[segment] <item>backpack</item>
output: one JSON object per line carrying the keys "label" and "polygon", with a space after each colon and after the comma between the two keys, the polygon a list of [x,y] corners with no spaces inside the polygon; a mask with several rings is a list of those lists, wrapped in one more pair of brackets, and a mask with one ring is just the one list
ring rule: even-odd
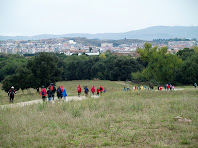
{"label": "backpack", "polygon": [[59,87],[57,90],[57,93],[61,94],[62,92],[62,91]]}
{"label": "backpack", "polygon": [[86,86],[85,88],[85,92],[88,92],[88,88]]}
{"label": "backpack", "polygon": [[100,91],[102,91],[102,87],[100,87]]}
{"label": "backpack", "polygon": [[52,97],[51,96],[52,94],[52,90],[48,90],[47,94],[48,92],[48,96]]}
{"label": "backpack", "polygon": [[44,90],[43,92],[42,90],[42,96],[46,95],[45,94]]}
{"label": "backpack", "polygon": [[10,94],[13,95],[14,95],[14,90],[12,88]]}
{"label": "backpack", "polygon": [[50,90],[53,90],[54,88],[52,84],[50,87]]}
{"label": "backpack", "polygon": [[80,92],[80,88],[78,86],[78,92]]}

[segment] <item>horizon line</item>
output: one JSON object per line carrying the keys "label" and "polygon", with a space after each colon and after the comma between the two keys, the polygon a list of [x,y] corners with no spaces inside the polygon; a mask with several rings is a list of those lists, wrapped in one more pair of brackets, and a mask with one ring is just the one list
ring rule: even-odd
{"label": "horizon line", "polygon": [[9,32],[8,35],[2,35],[0,34],[1,37],[4,37],[2,36],[7,37],[5,36],[12,37],[31,37],[45,35],[53,35],[57,36],[59,35],[74,34],[88,34],[92,35],[103,34],[112,34],[121,33],[125,33],[133,31],[137,31],[146,29],[154,27],[198,27],[198,25],[194,26],[196,25],[186,26],[176,26],[178,25],[173,26],[159,25],[157,26],[152,26],[140,29],[126,31],[124,32],[110,32],[96,33],[66,33],[58,34],[42,33],[44,34],[40,33],[42,34],[30,35],[9,35]]}

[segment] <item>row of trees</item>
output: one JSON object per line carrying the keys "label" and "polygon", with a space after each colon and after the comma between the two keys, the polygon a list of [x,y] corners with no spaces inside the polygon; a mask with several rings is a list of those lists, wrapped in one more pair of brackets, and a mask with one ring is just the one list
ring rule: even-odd
{"label": "row of trees", "polygon": [[161,83],[168,83],[170,82],[176,84],[185,84],[183,85],[189,84],[193,84],[198,81],[198,68],[197,70],[198,62],[198,50],[196,46],[194,49],[184,48],[185,49],[179,51],[176,55],[174,55],[167,53],[167,47],[163,47],[159,49],[157,48],[159,47],[154,47],[149,43],[145,43],[144,48],[142,49],[138,49],[138,51],[140,55],[140,59],[148,65],[141,71],[136,73],[132,73],[132,79],[134,79],[144,81],[149,81],[153,80],[154,82]]}
{"label": "row of trees", "polygon": [[7,77],[2,81],[3,87],[5,91],[9,90],[12,85],[17,89],[21,89],[36,88],[43,86],[41,85],[48,86],[52,82],[64,80],[81,80],[99,78],[97,79],[112,80],[131,80],[131,73],[139,71],[144,67],[134,59],[130,57],[121,57],[115,56],[108,54],[104,57],[92,56],[70,56],[68,57],[64,55],[57,55],[53,53],[41,53],[31,58],[27,59],[25,63],[17,68],[13,74]]}
{"label": "row of trees", "polygon": [[167,53],[167,47],[163,47],[159,49],[158,47],[154,47],[149,43],[145,43],[144,48],[142,49],[138,49],[140,56],[139,58],[135,59],[129,56],[118,56],[112,55],[108,52],[99,56],[66,56],[61,54],[47,53],[41,53],[30,58],[25,58],[21,56],[10,55],[8,56],[1,56],[0,61],[1,68],[0,71],[0,80],[2,80],[3,88],[6,92],[13,85],[17,89],[37,88],[43,86],[41,85],[48,86],[52,82],[64,80],[79,80],[92,79],[96,78],[104,80],[111,80],[115,81],[119,80],[123,81],[127,80],[150,81],[158,83],[168,83],[170,82],[176,84],[192,84],[198,81],[198,52],[197,48],[193,49],[185,49],[181,50],[175,55]]}
{"label": "row of trees", "polygon": [[15,55],[8,56],[2,55],[0,55],[0,83],[6,76],[14,74],[17,68],[21,66],[21,65],[27,61],[23,56]]}

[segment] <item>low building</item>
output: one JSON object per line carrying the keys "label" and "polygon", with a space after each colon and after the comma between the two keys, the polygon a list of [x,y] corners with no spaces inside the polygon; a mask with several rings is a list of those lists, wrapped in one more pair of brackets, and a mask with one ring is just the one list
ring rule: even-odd
{"label": "low building", "polygon": [[113,43],[101,43],[101,47],[105,48],[108,47],[113,47]]}
{"label": "low building", "polygon": [[101,53],[99,52],[86,52],[85,54],[89,56],[94,55],[99,55]]}

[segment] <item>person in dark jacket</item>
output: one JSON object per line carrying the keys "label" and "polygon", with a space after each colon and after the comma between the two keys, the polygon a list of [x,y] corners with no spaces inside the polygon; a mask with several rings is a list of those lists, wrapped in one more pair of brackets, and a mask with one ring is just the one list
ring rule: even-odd
{"label": "person in dark jacket", "polygon": [[58,87],[57,92],[57,96],[59,100],[61,98],[62,100],[62,91],[60,87]]}
{"label": "person in dark jacket", "polygon": [[89,90],[87,86],[84,87],[85,96],[87,97]]}
{"label": "person in dark jacket", "polygon": [[16,90],[15,92],[13,85],[10,90],[8,92],[8,96],[10,96],[10,103],[13,103],[14,98],[14,94],[16,94]]}
{"label": "person in dark jacket", "polygon": [[52,97],[54,101],[54,97],[56,90],[56,88],[54,84],[52,82],[49,87],[50,87],[50,90],[52,90]]}
{"label": "person in dark jacket", "polygon": [[52,94],[52,89],[51,91],[49,86],[47,93],[48,97],[48,102],[51,102]]}

